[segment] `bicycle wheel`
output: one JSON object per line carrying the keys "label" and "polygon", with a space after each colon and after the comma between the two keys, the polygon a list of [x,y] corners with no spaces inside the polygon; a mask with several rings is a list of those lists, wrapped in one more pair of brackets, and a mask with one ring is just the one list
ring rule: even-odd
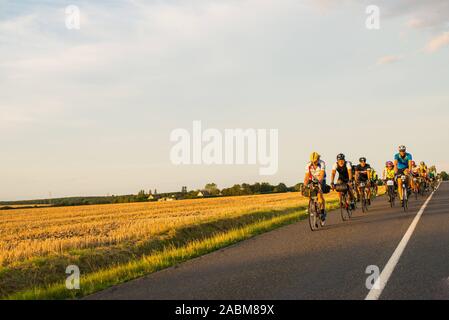
{"label": "bicycle wheel", "polygon": [[366,209],[365,207],[366,211],[367,212],[368,212],[370,204],[371,199],[372,198],[368,197],[368,191],[370,190],[366,189],[365,190],[365,196],[364,194]]}
{"label": "bicycle wheel", "polygon": [[392,208],[395,207],[395,199],[396,197],[394,187],[390,187],[390,191],[389,189],[390,194],[391,202],[390,204]]}
{"label": "bicycle wheel", "polygon": [[353,210],[351,206],[352,200],[351,202],[351,197],[348,191],[346,194],[346,198],[347,210],[348,218],[351,219],[352,217],[352,212]]}
{"label": "bicycle wheel", "polygon": [[345,221],[349,220],[351,217],[351,211],[348,201],[349,194],[347,192],[341,195],[340,208],[342,220]]}
{"label": "bicycle wheel", "polygon": [[309,225],[312,231],[316,231],[319,228],[320,224],[320,220],[317,208],[317,204],[315,200],[314,199],[310,199],[309,202],[308,210],[309,220]]}
{"label": "bicycle wheel", "polygon": [[362,209],[363,214],[364,213],[367,212],[367,203],[366,198],[365,191],[363,188],[360,193],[360,199],[361,197],[360,201]]}
{"label": "bicycle wheel", "polygon": [[404,184],[403,189],[403,208],[404,212],[407,212],[408,210],[408,193],[407,188]]}

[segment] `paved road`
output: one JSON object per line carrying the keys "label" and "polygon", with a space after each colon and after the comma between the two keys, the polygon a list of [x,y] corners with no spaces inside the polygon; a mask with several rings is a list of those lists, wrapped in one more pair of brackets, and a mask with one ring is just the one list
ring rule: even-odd
{"label": "paved road", "polygon": [[[377,265],[382,271],[426,199],[411,200],[410,211],[405,213],[398,208],[391,209],[384,198],[379,198],[373,204],[368,214],[356,212],[351,222],[342,222],[338,212],[330,212],[327,227],[320,232],[310,232],[307,220],[274,230],[238,244],[148,276],[111,288],[88,297],[90,299],[229,299],[234,300],[263,299],[292,299],[365,299],[368,293],[365,283],[368,276],[365,272],[368,265]],[[443,183],[430,201],[388,282],[379,299],[449,299],[449,183]]]}

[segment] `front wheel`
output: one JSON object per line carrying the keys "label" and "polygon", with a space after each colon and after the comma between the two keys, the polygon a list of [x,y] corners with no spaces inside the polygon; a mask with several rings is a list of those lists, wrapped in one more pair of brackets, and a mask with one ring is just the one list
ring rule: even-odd
{"label": "front wheel", "polygon": [[341,195],[340,205],[341,215],[343,221],[347,221],[347,220],[351,219],[352,215],[352,210],[350,206],[350,197],[348,193],[346,193]]}
{"label": "front wheel", "polygon": [[405,213],[406,212],[408,211],[408,195],[407,186],[403,185],[403,202],[402,206]]}
{"label": "front wheel", "polygon": [[310,199],[309,202],[308,210],[309,220],[309,225],[312,231],[314,231],[318,230],[320,225],[320,220],[317,205],[316,201],[312,199]]}

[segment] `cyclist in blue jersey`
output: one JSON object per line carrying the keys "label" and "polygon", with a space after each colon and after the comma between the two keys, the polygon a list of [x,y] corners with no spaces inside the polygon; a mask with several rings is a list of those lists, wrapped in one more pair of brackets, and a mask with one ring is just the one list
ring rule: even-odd
{"label": "cyclist in blue jersey", "polygon": [[412,169],[412,162],[413,158],[411,154],[407,152],[407,148],[403,145],[399,147],[399,153],[395,155],[394,160],[395,158],[395,172],[398,177],[398,191],[401,201],[403,200],[402,180],[401,176],[405,176],[407,180],[406,183],[407,187],[410,187],[410,180],[409,175]]}

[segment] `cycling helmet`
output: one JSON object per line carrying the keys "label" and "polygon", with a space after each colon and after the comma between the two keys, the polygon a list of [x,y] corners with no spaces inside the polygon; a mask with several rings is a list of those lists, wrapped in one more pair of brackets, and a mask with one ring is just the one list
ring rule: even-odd
{"label": "cycling helmet", "polygon": [[391,161],[387,161],[386,164],[386,166],[394,166],[394,163]]}
{"label": "cycling helmet", "polygon": [[420,164],[423,166],[425,166],[425,162],[423,160]]}
{"label": "cycling helmet", "polygon": [[315,162],[320,160],[320,156],[317,152],[313,152],[310,156],[310,160],[311,162]]}
{"label": "cycling helmet", "polygon": [[412,160],[411,163],[414,168],[416,166],[416,162]]}
{"label": "cycling helmet", "polygon": [[365,157],[361,157],[359,160],[359,162],[366,162],[366,158]]}
{"label": "cycling helmet", "polygon": [[337,161],[341,160],[345,160],[345,155],[341,153],[338,155],[337,156]]}
{"label": "cycling helmet", "polygon": [[407,151],[406,146],[402,145],[400,146],[399,147],[399,151],[406,151],[406,149]]}

